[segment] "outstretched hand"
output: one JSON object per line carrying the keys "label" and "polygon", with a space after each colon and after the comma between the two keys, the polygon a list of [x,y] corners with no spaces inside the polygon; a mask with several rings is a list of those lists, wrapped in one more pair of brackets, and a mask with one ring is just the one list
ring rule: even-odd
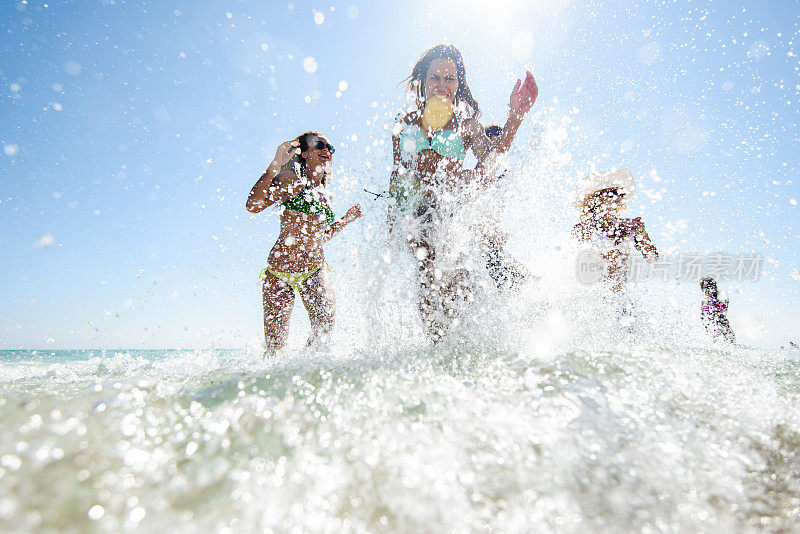
{"label": "outstretched hand", "polygon": [[295,154],[299,153],[299,142],[296,138],[292,140],[287,141],[279,145],[274,158],[274,162],[279,166],[285,165]]}
{"label": "outstretched hand", "polygon": [[352,222],[362,216],[362,213],[360,203],[351,207],[346,213],[344,217],[345,222],[348,223]]}
{"label": "outstretched hand", "polygon": [[526,74],[524,82],[518,79],[512,91],[510,99],[510,105],[512,112],[522,115],[528,112],[532,107],[538,95],[538,87],[534,78],[530,71],[526,71]]}

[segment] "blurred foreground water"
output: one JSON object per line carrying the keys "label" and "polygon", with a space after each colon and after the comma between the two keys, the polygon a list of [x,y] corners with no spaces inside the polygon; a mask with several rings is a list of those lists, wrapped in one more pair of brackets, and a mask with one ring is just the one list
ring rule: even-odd
{"label": "blurred foreground water", "polygon": [[797,352],[705,346],[674,348],[629,343],[625,349],[555,351],[547,357],[510,347],[490,351],[465,338],[433,349],[357,350],[345,355],[299,350],[279,362],[264,362],[256,351],[3,351],[0,356],[0,526],[3,531],[115,532],[124,529],[202,532],[325,532],[734,531],[793,531],[800,520],[800,360]]}

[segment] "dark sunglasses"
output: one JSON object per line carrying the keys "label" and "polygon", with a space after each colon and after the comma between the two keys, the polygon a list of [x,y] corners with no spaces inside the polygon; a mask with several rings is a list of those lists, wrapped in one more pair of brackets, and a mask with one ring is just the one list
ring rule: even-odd
{"label": "dark sunglasses", "polygon": [[604,196],[608,198],[624,197],[624,193],[620,193],[617,189],[610,189],[605,191],[600,192],[598,196]]}
{"label": "dark sunglasses", "polygon": [[320,140],[318,140],[311,144],[310,145],[310,146],[319,150],[323,150],[323,149],[327,148],[330,154],[334,154],[335,150],[335,148],[330,144],[324,142]]}

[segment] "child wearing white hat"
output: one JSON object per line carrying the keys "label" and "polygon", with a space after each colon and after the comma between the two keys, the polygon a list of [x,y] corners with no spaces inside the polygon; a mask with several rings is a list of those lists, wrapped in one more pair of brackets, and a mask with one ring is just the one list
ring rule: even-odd
{"label": "child wearing white hat", "polygon": [[635,182],[629,168],[613,171],[591,174],[579,182],[575,192],[574,205],[580,209],[580,221],[573,227],[573,235],[581,242],[591,245],[603,259],[605,264],[601,279],[614,292],[622,292],[627,275],[627,263],[631,244],[644,256],[645,260],[652,263],[658,259],[658,251],[646,232],[644,224],[639,217],[631,219],[619,217],[618,213],[626,208],[625,203],[635,192]]}

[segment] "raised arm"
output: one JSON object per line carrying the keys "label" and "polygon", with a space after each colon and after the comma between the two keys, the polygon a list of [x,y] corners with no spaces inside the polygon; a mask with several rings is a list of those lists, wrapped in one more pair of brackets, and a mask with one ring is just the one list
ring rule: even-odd
{"label": "raised arm", "polygon": [[266,170],[251,189],[246,204],[246,209],[253,213],[258,213],[276,202],[288,200],[292,192],[290,190],[296,181],[294,173],[280,173],[280,169],[291,159],[298,149],[300,141],[293,140],[282,143],[278,148],[275,157]]}
{"label": "raised arm", "polygon": [[509,149],[526,113],[531,109],[538,95],[538,88],[532,74],[527,72],[524,82],[518,79],[512,91],[510,99],[510,107],[509,116],[500,136],[492,141],[487,137],[483,128],[477,120],[473,119],[468,120],[465,125],[469,143],[478,161],[478,165],[484,172],[491,171],[496,155],[504,153]]}
{"label": "raised arm", "polygon": [[515,85],[510,98],[510,110],[508,119],[499,138],[496,143],[497,150],[501,153],[505,152],[509,149],[525,115],[532,107],[538,95],[538,87],[532,74],[527,70],[524,82],[518,79]]}

